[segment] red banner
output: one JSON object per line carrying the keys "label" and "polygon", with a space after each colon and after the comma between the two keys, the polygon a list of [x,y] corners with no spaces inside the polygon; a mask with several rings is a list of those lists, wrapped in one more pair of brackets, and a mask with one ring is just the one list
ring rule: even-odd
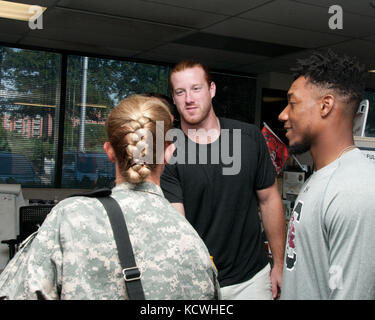
{"label": "red banner", "polygon": [[271,159],[275,167],[277,174],[279,174],[288,158],[289,155],[287,146],[283,143],[271,129],[264,123],[264,126],[262,130],[261,130],[264,137],[270,153]]}

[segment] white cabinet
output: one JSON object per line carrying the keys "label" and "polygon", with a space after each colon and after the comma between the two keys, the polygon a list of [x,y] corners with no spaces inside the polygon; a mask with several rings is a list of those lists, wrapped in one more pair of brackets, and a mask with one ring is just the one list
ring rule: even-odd
{"label": "white cabinet", "polygon": [[[5,240],[11,239],[15,239],[19,232],[19,207],[25,205],[20,184],[0,184],[0,241]],[[0,244],[0,272],[3,270],[9,259],[9,254],[8,245],[4,244]]]}

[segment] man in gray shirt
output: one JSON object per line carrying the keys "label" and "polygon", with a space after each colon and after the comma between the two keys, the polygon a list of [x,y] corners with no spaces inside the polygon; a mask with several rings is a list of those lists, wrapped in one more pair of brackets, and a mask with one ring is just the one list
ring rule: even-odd
{"label": "man in gray shirt", "polygon": [[310,151],[314,162],[315,171],[302,188],[295,205],[289,226],[285,255],[281,299],[375,299],[375,166],[355,147],[353,137],[353,121],[365,84],[365,70],[355,59],[344,56],[339,56],[331,51],[325,53],[315,53],[306,60],[301,60],[295,69],[296,77],[288,92],[288,104],[279,116],[279,120],[283,121],[289,143],[290,152],[295,154]]}

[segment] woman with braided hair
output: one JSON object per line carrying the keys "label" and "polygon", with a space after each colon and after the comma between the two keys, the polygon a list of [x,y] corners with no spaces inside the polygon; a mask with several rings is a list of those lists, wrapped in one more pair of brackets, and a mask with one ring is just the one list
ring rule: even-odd
{"label": "woman with braided hair", "polygon": [[[112,110],[106,122],[107,142],[103,145],[110,161],[114,162],[116,167],[116,185],[112,190],[111,197],[117,200],[124,215],[136,262],[141,274],[141,282],[146,299],[214,299],[219,297],[217,274],[206,247],[196,232],[181,214],[165,199],[160,187],[160,177],[165,163],[174,151],[173,144],[164,142],[164,136],[172,126],[172,117],[167,105],[158,98],[134,95],[120,102],[118,106]],[[0,299],[128,299],[125,283],[109,218],[99,199],[80,196],[65,199],[55,206],[38,231],[22,248],[9,263],[0,276]],[[157,133],[163,135],[162,146],[157,145]]]}
{"label": "woman with braided hair", "polygon": [[[159,164],[164,164],[164,156],[161,152],[157,155],[158,148],[155,144],[156,130],[156,121],[159,121],[159,129],[163,130],[164,135],[168,130],[172,128],[172,118],[168,107],[160,99],[138,95],[134,95],[129,98],[122,101],[110,114],[106,122],[106,128],[108,139],[104,146],[110,160],[115,163],[117,158],[119,177],[116,176],[116,181],[124,179],[128,182],[133,183],[139,183],[149,176],[156,184],[160,185],[160,178],[158,175],[165,166],[156,166]],[[170,144],[167,150],[168,158],[172,155],[174,146]],[[116,153],[117,157],[113,157]],[[148,160],[146,163],[144,159]]]}

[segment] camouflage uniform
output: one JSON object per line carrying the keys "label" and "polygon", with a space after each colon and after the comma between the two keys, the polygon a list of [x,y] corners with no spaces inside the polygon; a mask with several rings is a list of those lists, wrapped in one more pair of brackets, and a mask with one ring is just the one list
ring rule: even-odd
{"label": "camouflage uniform", "polygon": [[[0,297],[5,296],[10,299],[127,299],[125,284],[110,223],[105,209],[97,199],[85,197],[73,197],[62,201],[51,211],[32,242],[26,242],[23,247],[10,262],[0,276]],[[124,213],[137,264],[142,273],[142,283],[146,299],[216,299],[219,291],[216,271],[206,247],[196,232],[180,213],[175,210],[164,197],[160,187],[150,182],[144,182],[137,185],[123,183],[112,189],[112,197],[118,201]]]}

